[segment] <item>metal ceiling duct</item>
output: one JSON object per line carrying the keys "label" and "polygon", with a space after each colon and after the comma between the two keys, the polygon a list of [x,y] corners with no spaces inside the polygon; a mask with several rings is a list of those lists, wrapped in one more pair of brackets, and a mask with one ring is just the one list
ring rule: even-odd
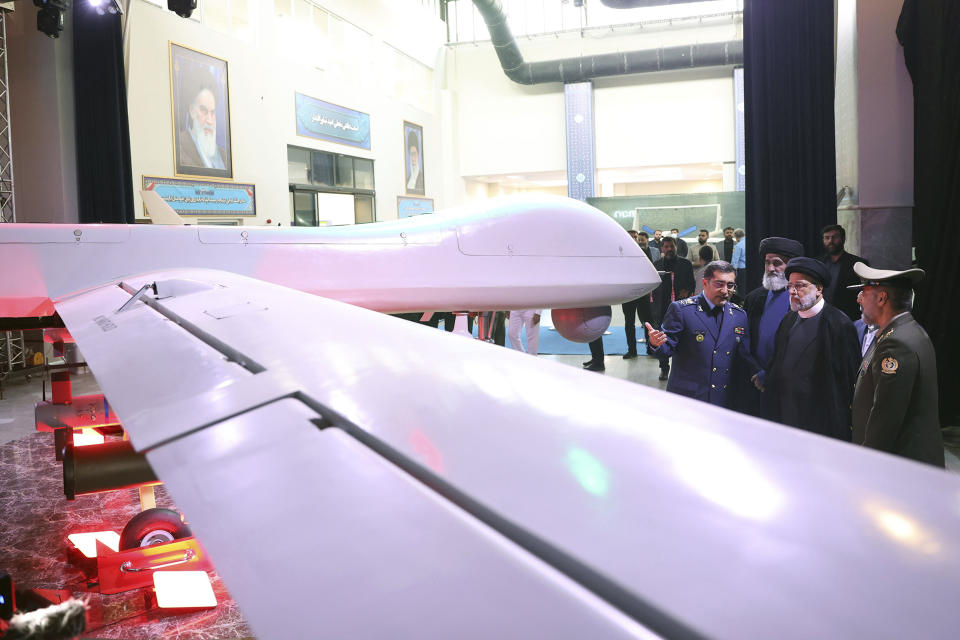
{"label": "metal ceiling duct", "polygon": [[550,82],[570,83],[583,81],[598,77],[715,66],[743,64],[743,40],[688,45],[627,52],[618,52],[538,62],[525,62],[515,39],[510,30],[499,0],[472,0],[484,19],[496,52],[506,76],[519,84],[529,85]]}

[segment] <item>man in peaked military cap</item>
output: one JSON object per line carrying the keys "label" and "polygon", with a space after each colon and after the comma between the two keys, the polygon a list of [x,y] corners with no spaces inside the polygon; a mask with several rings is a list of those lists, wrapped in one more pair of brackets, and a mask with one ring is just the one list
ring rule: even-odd
{"label": "man in peaked military cap", "polygon": [[844,313],[824,300],[823,289],[830,284],[831,275],[827,265],[811,258],[795,257],[788,262],[785,269],[791,311],[785,315],[775,334],[773,354],[764,391],[764,416],[771,420],[823,435],[850,441],[850,406],[860,355],[859,342],[854,324]]}
{"label": "man in peaked military cap", "polygon": [[862,361],[853,397],[853,442],[944,468],[944,450],[938,415],[938,387],[935,352],[929,337],[910,313],[913,287],[923,278],[924,273],[920,268],[897,271],[874,269],[858,262],[853,269],[862,282],[858,299],[863,311],[863,319],[866,324],[878,327],[876,337]]}
{"label": "man in peaked military cap", "polygon": [[735,268],[725,261],[713,261],[706,266],[703,273],[703,292],[699,295],[672,302],[668,307],[661,330],[655,330],[648,322],[649,344],[656,354],[673,357],[674,363],[666,389],[671,392],[705,401],[718,406],[727,407],[732,364],[736,357],[745,358],[751,363],[746,313],[738,306],[728,301],[735,290]]}

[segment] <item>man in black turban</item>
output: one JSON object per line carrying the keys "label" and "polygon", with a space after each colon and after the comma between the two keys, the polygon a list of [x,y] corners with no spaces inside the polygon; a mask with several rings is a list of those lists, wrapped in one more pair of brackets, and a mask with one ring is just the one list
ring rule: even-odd
{"label": "man in black turban", "polygon": [[746,295],[743,306],[748,316],[751,354],[761,370],[752,381],[747,373],[750,369],[737,362],[734,378],[734,393],[731,399],[732,408],[750,415],[762,416],[763,397],[758,387],[764,386],[766,372],[772,359],[775,335],[781,321],[789,310],[789,296],[786,291],[787,279],[785,272],[787,261],[803,254],[803,246],[797,241],[781,237],[769,237],[760,242],[759,257],[764,266],[763,284]]}
{"label": "man in black turban", "polygon": [[763,390],[764,418],[845,441],[851,440],[851,400],[860,358],[859,340],[854,325],[844,313],[823,300],[823,290],[830,282],[831,275],[826,265],[812,258],[796,257],[786,264],[790,310],[782,320],[775,336],[773,357]]}

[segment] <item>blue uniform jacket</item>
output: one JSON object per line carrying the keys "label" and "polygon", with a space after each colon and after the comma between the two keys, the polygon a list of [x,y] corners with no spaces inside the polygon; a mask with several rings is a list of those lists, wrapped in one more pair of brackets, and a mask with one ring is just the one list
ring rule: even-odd
{"label": "blue uniform jacket", "polygon": [[746,362],[751,375],[758,369],[750,352],[748,319],[745,311],[737,305],[729,302],[723,307],[723,322],[719,331],[714,317],[708,315],[709,305],[701,295],[673,302],[668,308],[661,328],[666,334],[666,342],[659,348],[658,352],[674,358],[667,387],[668,391],[724,407],[728,406],[728,388],[731,382],[731,371],[734,358],[740,357]]}

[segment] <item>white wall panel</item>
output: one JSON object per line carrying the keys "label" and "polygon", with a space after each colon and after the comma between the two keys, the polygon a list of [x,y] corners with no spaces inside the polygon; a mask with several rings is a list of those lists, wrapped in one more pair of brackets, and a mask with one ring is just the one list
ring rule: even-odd
{"label": "white wall panel", "polygon": [[734,161],[733,108],[733,90],[732,73],[729,77],[688,80],[677,79],[677,74],[670,74],[672,81],[655,83],[650,82],[596,89],[595,97],[597,162],[599,168],[675,165]]}

